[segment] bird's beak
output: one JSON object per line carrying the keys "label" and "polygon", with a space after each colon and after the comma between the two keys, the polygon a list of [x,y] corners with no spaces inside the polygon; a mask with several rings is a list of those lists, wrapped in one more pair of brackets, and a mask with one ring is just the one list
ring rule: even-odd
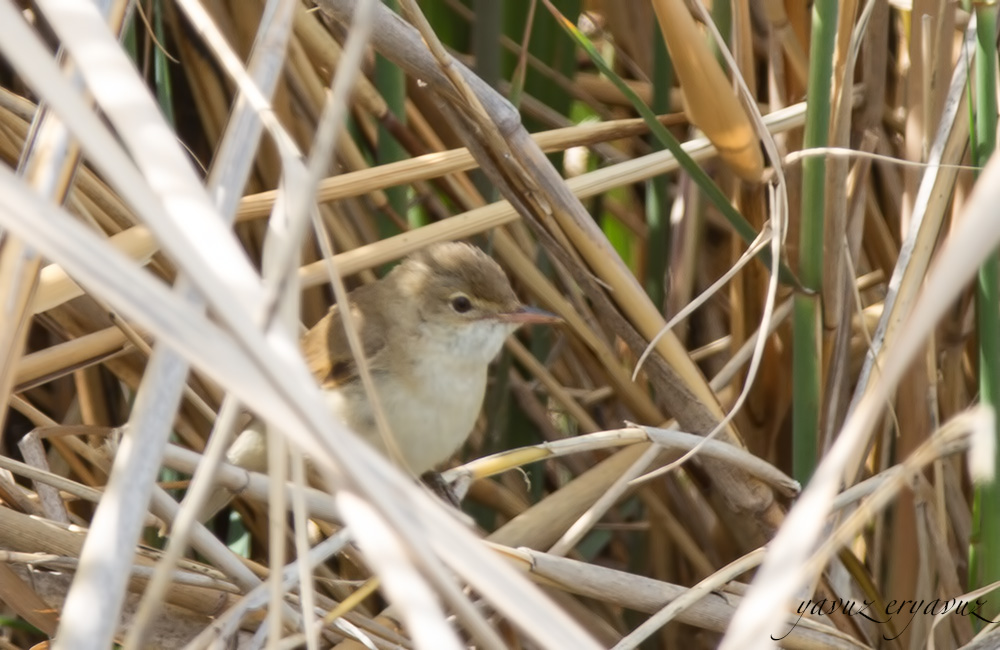
{"label": "bird's beak", "polygon": [[562,321],[563,319],[556,315],[544,310],[533,307],[523,305],[514,311],[498,314],[497,319],[502,322],[518,324],[554,324]]}

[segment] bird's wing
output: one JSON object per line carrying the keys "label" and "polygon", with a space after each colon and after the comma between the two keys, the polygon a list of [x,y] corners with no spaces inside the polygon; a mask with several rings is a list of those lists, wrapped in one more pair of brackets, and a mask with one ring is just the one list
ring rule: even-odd
{"label": "bird's wing", "polygon": [[[358,376],[357,364],[351,350],[339,307],[334,305],[329,313],[304,335],[302,342],[303,351],[310,369],[324,389],[335,389],[355,380]],[[365,358],[371,363],[386,346],[386,339],[380,334],[385,331],[383,323],[373,322],[380,316],[372,310],[360,308],[359,303],[364,304],[366,286],[352,292],[350,304],[354,323],[360,336]]]}

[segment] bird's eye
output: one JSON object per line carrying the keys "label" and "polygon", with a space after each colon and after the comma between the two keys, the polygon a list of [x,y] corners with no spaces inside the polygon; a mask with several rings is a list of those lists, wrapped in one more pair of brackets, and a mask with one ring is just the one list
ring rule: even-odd
{"label": "bird's eye", "polygon": [[466,313],[472,308],[472,304],[469,298],[465,295],[459,294],[451,298],[451,307],[458,313]]}

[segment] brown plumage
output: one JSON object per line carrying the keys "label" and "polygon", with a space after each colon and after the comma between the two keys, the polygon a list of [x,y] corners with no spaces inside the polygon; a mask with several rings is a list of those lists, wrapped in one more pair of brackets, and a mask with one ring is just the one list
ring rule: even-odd
{"label": "brown plumage", "polygon": [[[397,446],[410,469],[418,474],[433,468],[454,453],[471,431],[484,399],[488,364],[499,351],[506,337],[522,324],[530,322],[553,322],[553,316],[521,305],[501,267],[481,250],[463,243],[436,244],[410,256],[381,280],[354,290],[348,297],[369,369]],[[385,453],[386,448],[358,374],[358,366],[351,351],[339,307],[335,307],[304,336],[302,344],[309,367],[327,394],[330,407],[345,423]]]}
{"label": "brown plumage", "polygon": [[[408,357],[414,352],[409,345],[409,337],[396,337],[396,346],[390,343],[384,334],[391,327],[400,328],[405,323],[411,323],[409,329],[416,331],[429,313],[439,312],[453,294],[464,294],[481,306],[514,312],[521,306],[502,268],[480,249],[463,243],[441,243],[414,253],[379,281],[355,289],[348,296],[354,323],[359,332],[365,356],[374,372],[379,370],[385,356]],[[339,307],[335,304],[324,317],[304,335],[302,342],[304,354],[310,369],[323,388],[336,389],[346,383],[358,380],[357,366],[348,341]],[[389,310],[382,305],[392,305]]]}

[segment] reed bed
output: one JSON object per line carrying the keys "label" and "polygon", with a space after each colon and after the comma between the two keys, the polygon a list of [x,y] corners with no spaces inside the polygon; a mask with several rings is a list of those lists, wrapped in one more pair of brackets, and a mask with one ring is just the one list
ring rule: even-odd
{"label": "reed bed", "polygon": [[[999,163],[992,162],[997,120],[997,5],[985,2],[765,1],[395,0],[154,0],[0,2],[0,396],[0,648],[142,648],[990,648],[1000,646],[1000,490],[994,480],[1000,388]],[[485,407],[467,444],[442,475],[466,495],[460,514],[331,420],[298,349],[298,338],[346,291],[381,276],[399,259],[436,241],[474,242],[502,263],[522,299],[560,315],[562,325],[518,332],[492,368]],[[252,416],[269,424],[269,475],[223,463],[226,447]],[[210,491],[223,487],[237,498],[207,522],[197,516]]]}

